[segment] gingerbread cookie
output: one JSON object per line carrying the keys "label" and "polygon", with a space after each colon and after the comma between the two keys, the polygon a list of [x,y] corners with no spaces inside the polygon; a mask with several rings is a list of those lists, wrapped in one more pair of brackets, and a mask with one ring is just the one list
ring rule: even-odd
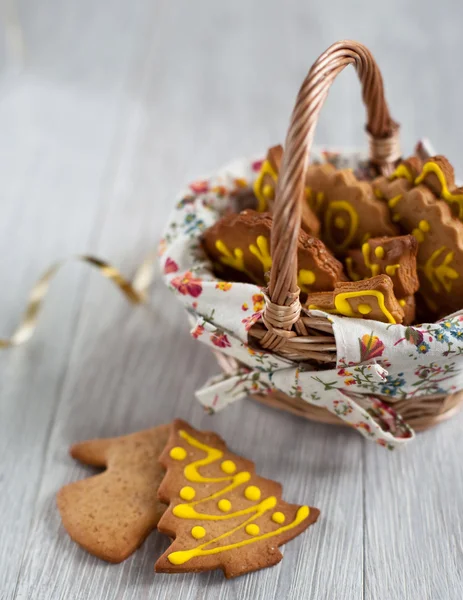
{"label": "gingerbread cookie", "polygon": [[[266,158],[263,162],[257,178],[254,183],[253,189],[258,202],[258,212],[272,212],[275,198],[278,176],[283,154],[283,149],[280,144],[269,149]],[[304,231],[314,235],[318,235],[320,228],[320,223],[309,203],[304,202],[302,208],[301,226]],[[310,191],[306,188],[305,193],[307,199],[310,195]]]}
{"label": "gingerbread cookie", "polygon": [[377,178],[371,183],[376,197],[386,202],[390,211],[391,219],[394,223],[398,222],[400,217],[395,213],[394,209],[396,205],[401,199],[414,185],[415,180],[421,171],[422,166],[422,162],[417,156],[412,156],[400,163],[390,177],[381,176]]}
{"label": "gingerbread cookie", "polygon": [[414,236],[410,235],[406,236],[373,238],[364,243],[360,249],[350,250],[345,261],[347,273],[352,281],[356,281],[385,273],[391,277],[396,297],[401,298],[414,294],[419,288],[416,259],[418,245]]}
{"label": "gingerbread cookie", "polygon": [[453,215],[463,221],[463,188],[457,188],[455,184],[454,169],[448,160],[443,156],[436,156],[427,160],[424,164],[421,172],[415,180],[415,185],[423,184],[429,188],[437,197],[442,199],[448,203],[452,211]]}
{"label": "gingerbread cookie", "polygon": [[159,496],[162,502],[169,502],[169,506],[158,524],[158,530],[174,539],[172,544],[156,563],[155,568],[157,572],[199,572],[222,568],[226,577],[230,578],[276,564],[283,558],[278,547],[295,537],[318,519],[319,509],[286,503],[281,498],[282,489],[279,483],[257,476],[252,462],[229,451],[221,438],[214,433],[197,431],[181,420],[173,422],[170,438],[159,460],[168,471],[159,489]]}
{"label": "gingerbread cookie", "polygon": [[309,171],[308,182],[312,190],[312,194],[321,194],[318,212],[322,221],[322,237],[328,247],[338,256],[344,256],[349,249],[359,247],[371,237],[388,236],[396,236],[399,232],[397,227],[392,223],[387,206],[376,197],[371,184],[364,181],[359,181],[351,170],[327,170],[324,166],[314,167]]}
{"label": "gingerbread cookie", "polygon": [[104,560],[115,563],[121,562],[133,553],[156,526],[166,507],[157,497],[157,491],[166,471],[157,461],[166,444],[169,434],[169,426],[164,425],[118,438],[92,440],[75,444],[70,451],[71,455],[82,463],[97,467],[107,467],[105,472],[65,486],[57,493],[57,503],[64,526],[71,538],[90,553]]}
{"label": "gingerbread cookie", "polygon": [[394,209],[399,218],[400,225],[415,236],[419,244],[417,258],[420,283],[420,291],[432,313],[437,316],[444,316],[461,308],[463,295],[463,223],[453,217],[449,206],[441,200],[437,199],[432,191],[424,185],[418,185],[405,194],[396,204]]}
{"label": "gingerbread cookie", "polygon": [[404,310],[394,295],[392,280],[388,275],[378,275],[367,279],[356,282],[341,282],[337,283],[334,290],[331,294],[331,304],[327,294],[322,297],[323,303],[317,306],[316,301],[321,299],[319,294],[308,294],[306,308],[322,310],[335,314],[358,318],[369,319],[392,323],[402,323],[404,318]]}
{"label": "gingerbread cookie", "polygon": [[[269,214],[248,210],[236,215],[227,215],[204,232],[202,240],[203,248],[222,277],[253,282],[263,286],[266,282],[265,274],[269,272],[272,264],[270,253],[270,237],[272,218]],[[298,265],[298,284],[303,292],[334,289],[335,282],[347,279],[343,272],[342,264],[326,249],[322,241],[309,235],[301,230],[299,234]]]}

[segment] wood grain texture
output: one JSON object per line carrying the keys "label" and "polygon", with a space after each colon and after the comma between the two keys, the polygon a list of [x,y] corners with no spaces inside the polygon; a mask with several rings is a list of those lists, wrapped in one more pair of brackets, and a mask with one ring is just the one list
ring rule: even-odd
{"label": "wood grain texture", "polygon": [[[27,346],[0,354],[0,492],[0,598],[45,600],[232,599],[431,599],[456,600],[463,596],[461,417],[419,437],[412,447],[394,455],[363,441],[355,432],[308,423],[245,401],[212,418],[205,415],[193,398],[194,390],[218,370],[209,351],[189,338],[184,312],[158,279],[153,288],[151,308],[132,308],[107,282],[83,266],[68,266],[58,277],[47,300],[37,334]],[[455,132],[463,120],[452,60],[461,54],[463,43],[458,33],[463,8],[454,4],[441,29],[434,27],[430,2],[348,3],[267,2],[162,1],[23,0],[17,4],[26,43],[25,65],[20,71],[2,49],[0,91],[0,276],[0,332],[11,333],[30,286],[43,269],[57,258],[87,251],[110,260],[129,275],[158,240],[178,189],[186,182],[239,155],[253,153],[283,139],[295,94],[312,60],[334,40],[349,36],[370,46],[382,69],[393,116],[402,122],[405,147],[426,133],[463,173],[461,149]],[[154,532],[136,554],[121,565],[106,565],[73,545],[61,526],[53,497],[61,485],[94,472],[74,463],[66,454],[71,442],[92,437],[118,435],[171,420],[177,416],[220,433],[235,451],[253,458],[261,475],[282,481],[287,501],[312,503],[323,511],[320,522],[284,548],[284,560],[274,568],[225,583],[221,573],[186,576],[154,575],[153,564],[169,542]],[[356,77],[352,72],[335,83],[318,127],[318,139],[332,145],[362,145],[363,114]],[[418,67],[426,59],[427,78]]]}

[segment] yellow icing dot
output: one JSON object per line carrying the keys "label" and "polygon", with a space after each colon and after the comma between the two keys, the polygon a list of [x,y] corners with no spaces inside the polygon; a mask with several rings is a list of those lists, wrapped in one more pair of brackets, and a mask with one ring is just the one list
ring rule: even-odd
{"label": "yellow icing dot", "polygon": [[376,257],[380,259],[381,259],[384,257],[385,251],[384,253],[384,248],[381,246],[377,246],[379,247],[376,247],[374,252]]}
{"label": "yellow icing dot", "polygon": [[193,500],[196,494],[195,489],[190,486],[185,486],[183,487],[182,487],[179,493],[179,495],[182,499],[186,501],[190,501]]}
{"label": "yellow icing dot", "polygon": [[200,526],[194,526],[191,531],[191,535],[196,539],[200,539],[202,538],[206,535],[206,531],[204,527]]}
{"label": "yellow icing dot", "polygon": [[225,499],[221,499],[218,503],[218,508],[223,512],[228,512],[231,508],[231,503],[229,500]]}
{"label": "yellow icing dot", "polygon": [[305,196],[306,200],[310,200],[312,195],[312,191],[310,187],[306,187],[305,190]]}
{"label": "yellow icing dot", "polygon": [[374,188],[374,193],[376,197],[376,198],[380,199],[384,198],[384,197],[380,189],[378,188]]}
{"label": "yellow icing dot", "polygon": [[252,536],[255,536],[259,534],[260,533],[260,529],[258,525],[251,523],[252,524],[248,524],[245,528],[246,533]]}
{"label": "yellow icing dot", "polygon": [[401,216],[399,216],[401,215],[397,213],[392,215],[392,220],[393,222],[397,222],[400,221]]}
{"label": "yellow icing dot", "polygon": [[269,185],[271,184],[268,184],[264,185],[262,192],[265,198],[270,199],[272,199],[274,194],[273,186]]}
{"label": "yellow icing dot", "polygon": [[358,312],[363,315],[367,315],[368,314],[372,311],[372,307],[370,305],[366,304],[359,304],[357,308]]}
{"label": "yellow icing dot", "polygon": [[185,459],[187,455],[187,453],[185,449],[181,447],[175,447],[170,450],[170,457],[175,460],[180,460],[178,461]]}
{"label": "yellow icing dot", "polygon": [[419,229],[424,232],[428,232],[430,230],[430,226],[429,222],[425,220],[421,220],[418,225]]}
{"label": "yellow icing dot", "polygon": [[406,300],[404,299],[400,299],[399,302],[400,306],[402,306],[402,307],[406,306]]}
{"label": "yellow icing dot", "polygon": [[236,466],[234,462],[230,460],[226,460],[221,463],[221,468],[225,473],[230,474],[234,473],[236,470]]}
{"label": "yellow icing dot", "polygon": [[245,497],[249,500],[254,501],[259,501],[261,496],[261,492],[259,488],[256,486],[247,486],[244,492]]}
{"label": "yellow icing dot", "polygon": [[421,229],[416,228],[412,230],[412,235],[417,239],[418,243],[422,243],[424,240],[424,235]]}
{"label": "yellow icing dot", "polygon": [[273,513],[272,517],[271,517],[274,522],[278,524],[281,524],[285,522],[285,515],[281,512],[278,511],[278,512]]}
{"label": "yellow icing dot", "polygon": [[335,227],[339,229],[343,229],[345,227],[346,223],[344,218],[340,216],[336,216],[338,217],[335,217],[334,222]]}
{"label": "yellow icing dot", "polygon": [[314,272],[307,269],[300,269],[299,274],[297,278],[297,285],[304,291],[308,291],[303,288],[307,285],[312,285],[317,278]]}

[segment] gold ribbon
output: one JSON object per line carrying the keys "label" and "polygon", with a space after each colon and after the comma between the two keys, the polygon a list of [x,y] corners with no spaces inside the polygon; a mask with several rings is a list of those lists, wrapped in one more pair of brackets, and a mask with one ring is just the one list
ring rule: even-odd
{"label": "gold ribbon", "polygon": [[82,261],[98,269],[101,274],[113,282],[130,302],[134,304],[145,304],[148,298],[147,292],[153,280],[153,270],[156,254],[151,252],[138,268],[132,282],[126,279],[117,269],[106,262],[94,257],[85,255],[56,263],[49,268],[39,279],[31,290],[25,312],[18,326],[10,339],[0,339],[0,349],[19,345],[30,339],[34,333],[37,326],[38,316],[52,280],[60,268],[70,260],[77,260]]}

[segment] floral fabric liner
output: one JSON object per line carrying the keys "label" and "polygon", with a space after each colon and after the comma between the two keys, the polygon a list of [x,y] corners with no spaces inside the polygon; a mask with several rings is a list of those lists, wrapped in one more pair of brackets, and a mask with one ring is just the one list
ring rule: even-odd
{"label": "floral fabric liner", "polygon": [[[189,314],[192,336],[213,348],[236,358],[243,365],[234,375],[222,374],[208,381],[196,394],[199,401],[212,413],[252,393],[268,393],[279,390],[290,396],[327,409],[355,428],[367,438],[391,450],[412,440],[415,433],[391,407],[373,396],[379,395],[401,400],[425,395],[450,394],[463,389],[463,311],[432,324],[410,327],[329,315],[320,311],[310,312],[329,318],[333,325],[337,349],[337,366],[333,370],[315,371],[299,369],[297,364],[269,353],[254,350],[247,345],[247,333],[253,323],[260,319],[264,305],[262,289],[253,284],[228,282],[217,279],[200,245],[200,234],[225,214],[232,197],[253,183],[263,160],[242,159],[234,162],[206,179],[194,182],[180,195],[159,248],[161,266],[167,285],[183,303]],[[328,160],[340,168],[353,167],[360,176],[366,167],[364,159],[360,153],[323,152],[312,156],[312,163]]]}

